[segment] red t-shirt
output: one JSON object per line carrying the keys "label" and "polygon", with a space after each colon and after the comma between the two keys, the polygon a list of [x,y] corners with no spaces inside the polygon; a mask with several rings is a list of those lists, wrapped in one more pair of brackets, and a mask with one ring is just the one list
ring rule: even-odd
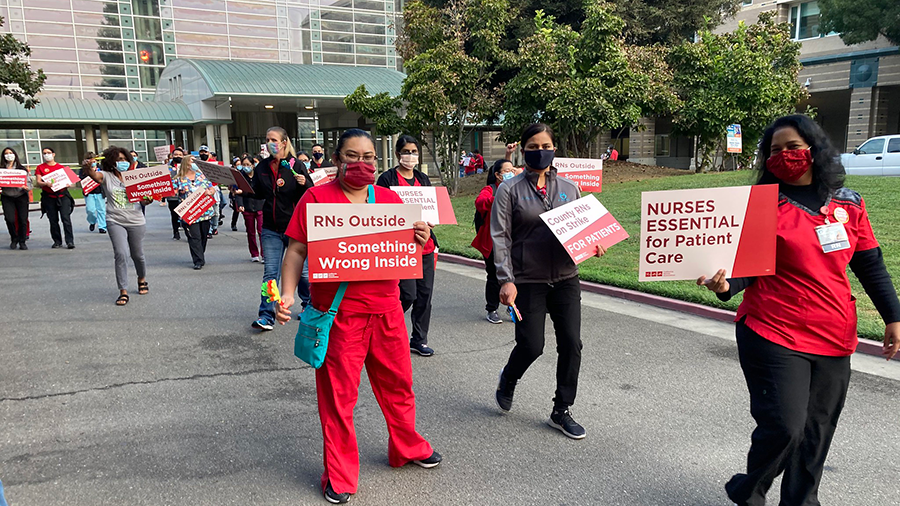
{"label": "red t-shirt", "polygon": [[[36,175],[40,175],[42,178],[48,174],[60,169],[65,169],[73,183],[77,181],[77,176],[75,176],[68,167],[58,163],[51,167],[44,162],[36,167],[35,172]],[[41,187],[40,189],[43,195],[47,195],[48,197],[55,198],[68,194],[68,190],[67,187],[56,192],[51,191],[49,187]],[[45,180],[45,184],[50,182]]]}
{"label": "red t-shirt", "polygon": [[857,200],[843,196],[835,196],[827,205],[827,218],[830,224],[846,219],[844,225],[850,245],[848,249],[824,253],[814,227],[825,224],[826,217],[819,209],[811,212],[794,204],[784,196],[780,196],[778,213],[776,263],[776,274],[758,278],[746,291],[743,301],[738,310],[736,322],[746,316],[745,324],[765,339],[795,351],[826,356],[848,356],[854,352],[858,344],[856,302],[852,295],[846,269],[854,253],[878,247],[862,198]]}
{"label": "red t-shirt", "polygon": [[[399,279],[374,281],[357,281],[349,282],[339,309],[356,313],[379,314],[390,312],[400,306]],[[329,183],[308,189],[299,202],[285,232],[286,236],[307,244],[306,215],[306,206],[311,203],[350,203],[340,186],[340,182],[336,180]],[[322,311],[328,311],[340,284],[339,282],[315,282],[310,284],[311,296],[313,306]],[[386,188],[375,186],[375,199],[377,203],[404,203],[396,193]],[[311,265],[316,259],[310,257],[309,261]]]}

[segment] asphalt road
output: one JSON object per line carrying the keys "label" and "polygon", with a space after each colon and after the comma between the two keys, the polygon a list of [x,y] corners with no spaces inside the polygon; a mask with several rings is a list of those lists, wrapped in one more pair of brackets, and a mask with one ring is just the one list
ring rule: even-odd
{"label": "asphalt road", "polygon": [[[210,241],[205,269],[193,272],[186,243],[171,241],[167,208],[149,207],[146,246],[151,293],[118,308],[109,238],[87,232],[83,208],[75,209],[76,250],[51,250],[47,222],[32,214],[33,235],[27,252],[0,250],[0,474],[11,505],[268,505],[325,504],[318,486],[323,454],[312,370],[291,356],[294,325],[261,335],[249,327],[256,314],[262,265],[250,263],[244,233],[223,232]],[[575,415],[588,431],[586,440],[572,441],[546,426],[554,388],[555,353],[552,343],[519,384],[512,413],[501,415],[492,398],[497,376],[512,346],[513,324],[491,325],[483,320],[481,271],[442,263],[439,267],[430,342],[438,353],[430,358],[413,357],[419,429],[446,458],[436,470],[388,467],[384,419],[365,381],[355,415],[362,463],[359,492],[350,502],[369,505],[421,504],[650,505],[726,505],[723,483],[742,468],[753,425],[730,325],[585,293],[583,321],[584,356]],[[885,373],[881,376],[856,371],[819,494],[827,505],[886,506],[900,504],[900,425],[898,364],[880,365],[871,357],[854,357],[858,369]],[[777,482],[769,501],[777,505]]]}

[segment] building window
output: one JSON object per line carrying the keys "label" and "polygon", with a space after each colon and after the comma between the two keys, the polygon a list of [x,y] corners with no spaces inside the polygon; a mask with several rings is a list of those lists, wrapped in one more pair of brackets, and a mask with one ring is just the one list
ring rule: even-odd
{"label": "building window", "polygon": [[132,0],[132,7],[135,15],[146,16],[153,16],[157,17],[160,15],[159,0]]}
{"label": "building window", "polygon": [[792,29],[792,38],[795,40],[802,40],[827,36],[836,34],[835,32],[825,33],[820,33],[820,12],[817,1],[810,1],[801,3],[791,7],[790,14],[790,21]]}
{"label": "building window", "polygon": [[655,156],[660,157],[666,157],[670,156],[670,136],[666,134],[655,135]]}

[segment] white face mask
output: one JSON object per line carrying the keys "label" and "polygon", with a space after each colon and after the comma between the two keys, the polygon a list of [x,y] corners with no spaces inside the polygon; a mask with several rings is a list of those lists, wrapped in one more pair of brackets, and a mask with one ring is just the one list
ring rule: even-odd
{"label": "white face mask", "polygon": [[400,164],[405,168],[409,169],[413,169],[418,163],[419,158],[418,154],[400,154]]}
{"label": "white face mask", "polygon": [[11,153],[8,153],[4,155],[5,160],[11,162],[15,160],[15,155]]}
{"label": "white face mask", "polygon": [[53,160],[54,158],[54,154],[52,153],[47,153],[43,154],[43,159],[48,162]]}

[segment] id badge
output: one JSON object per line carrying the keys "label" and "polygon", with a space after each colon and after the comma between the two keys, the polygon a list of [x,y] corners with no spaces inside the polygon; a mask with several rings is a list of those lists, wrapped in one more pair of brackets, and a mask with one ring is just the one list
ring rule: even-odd
{"label": "id badge", "polygon": [[829,253],[849,249],[850,247],[849,239],[843,223],[837,222],[819,226],[815,228],[818,239],[823,249],[823,253]]}

